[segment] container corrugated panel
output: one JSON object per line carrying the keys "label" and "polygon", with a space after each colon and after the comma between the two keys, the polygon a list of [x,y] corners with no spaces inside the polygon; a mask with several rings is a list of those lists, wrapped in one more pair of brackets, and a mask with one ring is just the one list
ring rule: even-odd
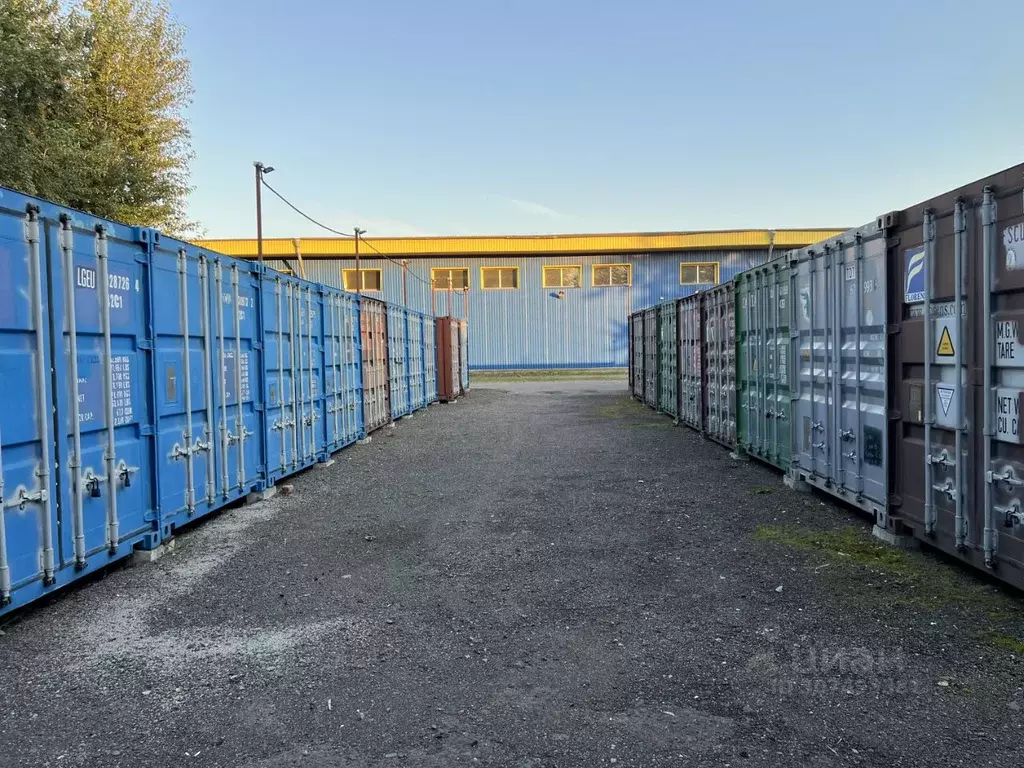
{"label": "container corrugated panel", "polygon": [[154,339],[154,377],[158,405],[156,417],[157,449],[156,453],[162,535],[166,539],[179,526],[219,508],[226,492],[230,494],[235,476],[226,481],[220,469],[226,454],[220,426],[225,418],[234,423],[235,414],[225,412],[224,398],[216,398],[216,391],[220,385],[220,368],[216,362],[221,340],[215,307],[219,293],[215,291],[214,278],[218,256],[168,238],[159,239],[154,232],[151,268],[154,285],[159,286],[152,295]]}
{"label": "container corrugated panel", "polygon": [[329,454],[364,437],[361,357],[357,299],[353,295],[326,287],[321,287],[321,305],[323,309],[324,375],[326,453]]}
{"label": "container corrugated panel", "polygon": [[[132,346],[143,335],[151,304],[147,276],[150,231],[133,228],[106,226],[106,222],[0,189],[0,393],[6,406],[0,410],[0,478],[4,482],[0,512],[0,611],[11,610],[130,553],[134,546],[153,546],[158,540],[154,523],[156,497],[151,473],[139,475],[140,466],[152,470],[153,416],[146,395],[151,359],[147,351]],[[107,452],[110,439],[121,442],[112,453]],[[68,371],[77,367],[76,385],[72,385]],[[77,424],[70,415],[80,405]]]}
{"label": "container corrugated panel", "polygon": [[659,328],[659,368],[661,372],[659,383],[659,409],[664,412],[678,418],[678,394],[677,363],[678,347],[676,313],[676,302],[668,302],[658,306]]}
{"label": "container corrugated panel", "polygon": [[1020,588],[1024,588],[1024,451],[1019,414],[1024,396],[1024,349],[1018,328],[1024,319],[1024,211],[1022,201],[1023,164],[901,211],[881,217],[878,224],[887,227],[890,316],[899,331],[890,337],[890,410],[899,416],[889,430],[889,515],[876,521],[893,532],[907,532]]}
{"label": "container corrugated panel", "polygon": [[785,259],[775,259],[770,263],[741,274],[736,281],[737,402],[737,448],[785,471],[789,468],[791,460],[791,411],[789,373],[791,365],[790,338],[790,269]]}
{"label": "container corrugated panel", "polygon": [[418,410],[426,406],[426,387],[424,363],[424,346],[423,342],[424,334],[424,316],[419,312],[407,311],[408,331],[408,350],[407,373],[410,396],[410,406],[413,411]]}
{"label": "container corrugated panel", "polygon": [[705,367],[705,419],[707,436],[728,447],[736,446],[736,362],[735,299],[733,283],[728,283],[702,293],[703,344]]}
{"label": "container corrugated panel", "polygon": [[703,293],[678,300],[676,307],[677,321],[679,332],[678,337],[679,393],[680,401],[679,412],[679,421],[699,431],[704,432],[705,404],[703,326],[701,319],[703,300]]}
{"label": "container corrugated panel", "polygon": [[437,349],[436,344],[436,319],[429,315],[423,315],[423,321],[425,381],[426,385],[426,402],[429,404],[438,401]]}
{"label": "container corrugated panel", "polygon": [[659,388],[658,351],[659,334],[658,327],[658,316],[656,307],[651,307],[643,311],[644,345],[644,402],[653,408],[657,409]]}
{"label": "container corrugated panel", "polygon": [[397,305],[387,304],[388,355],[388,366],[390,381],[390,403],[392,420],[411,413],[410,386],[408,371],[409,342],[408,335],[408,310]]}
{"label": "container corrugated panel", "polygon": [[467,393],[470,387],[470,365],[469,352],[470,354],[468,321],[464,319],[458,321],[459,333],[460,387],[463,394]]}
{"label": "container corrugated panel", "polygon": [[631,349],[630,366],[630,384],[633,397],[638,400],[643,401],[645,376],[644,371],[645,344],[644,331],[644,312],[638,312],[631,315],[629,320],[630,328]]}
{"label": "container corrugated panel", "polygon": [[391,418],[387,316],[387,305],[380,301],[360,295],[359,300],[360,314],[363,387],[363,401],[365,432],[369,433],[391,422]]}
{"label": "container corrugated panel", "polygon": [[883,232],[874,222],[817,245],[786,254],[791,268],[794,300],[792,310],[797,333],[793,409],[794,450],[792,472],[798,478],[874,514],[883,512],[887,502],[886,453],[887,418],[886,409],[886,246]]}
{"label": "container corrugated panel", "polygon": [[437,375],[439,399],[443,402],[450,402],[456,400],[461,393],[461,374],[459,370],[459,332],[457,322],[452,317],[445,316],[436,318],[436,333]]}

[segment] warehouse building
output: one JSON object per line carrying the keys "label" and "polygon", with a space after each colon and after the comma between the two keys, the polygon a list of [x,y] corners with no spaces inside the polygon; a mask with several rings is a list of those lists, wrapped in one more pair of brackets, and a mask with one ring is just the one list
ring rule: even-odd
{"label": "warehouse building", "polygon": [[[632,311],[661,301],[679,298],[730,279],[740,272],[764,262],[772,252],[805,246],[836,234],[841,230],[747,230],[667,233],[469,237],[360,238],[359,270],[364,294],[417,309],[470,318],[470,364],[472,369],[581,368],[627,367],[628,361],[627,318]],[[266,265],[312,280],[354,291],[357,287],[354,238],[264,239]],[[204,240],[200,245],[231,256],[256,258],[257,241],[249,240]]]}

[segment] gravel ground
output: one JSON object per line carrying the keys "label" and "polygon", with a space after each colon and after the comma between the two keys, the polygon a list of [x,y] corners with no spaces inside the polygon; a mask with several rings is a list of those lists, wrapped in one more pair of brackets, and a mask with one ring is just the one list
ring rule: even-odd
{"label": "gravel ground", "polygon": [[1024,698],[1024,600],[932,555],[873,547],[867,521],[820,498],[786,490],[771,469],[730,458],[728,452],[627,399],[621,382],[492,384],[451,405],[437,405],[293,480],[295,494],[227,511],[179,537],[177,551],[152,566],[121,568],[17,617],[0,638],[0,765],[7,766],[514,766],[1001,766],[1020,765]]}

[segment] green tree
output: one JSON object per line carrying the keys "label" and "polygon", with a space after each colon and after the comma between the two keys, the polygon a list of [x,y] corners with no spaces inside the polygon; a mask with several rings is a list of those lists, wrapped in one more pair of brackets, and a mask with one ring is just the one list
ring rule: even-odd
{"label": "green tree", "polygon": [[128,223],[156,227],[172,233],[188,234],[196,228],[185,216],[189,191],[190,133],[185,111],[191,100],[190,62],[184,54],[183,28],[172,19],[167,0],[0,0],[0,183],[99,215]]}
{"label": "green tree", "polygon": [[189,59],[184,55],[183,28],[173,20],[166,0],[82,0],[85,65],[83,75],[72,86],[84,112],[84,143],[91,160],[78,202],[91,212],[129,223],[158,227],[175,234],[195,228],[186,218],[191,150],[189,125],[184,114],[192,95]]}
{"label": "green tree", "polygon": [[78,128],[75,121],[78,110],[72,84],[83,72],[82,29],[76,16],[62,12],[58,0],[0,0],[0,183],[33,194],[66,202],[66,192],[75,187],[82,165]]}

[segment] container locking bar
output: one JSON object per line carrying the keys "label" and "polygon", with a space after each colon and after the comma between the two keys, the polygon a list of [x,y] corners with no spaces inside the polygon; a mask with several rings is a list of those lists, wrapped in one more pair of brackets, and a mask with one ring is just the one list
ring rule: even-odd
{"label": "container locking bar", "polygon": [[[993,412],[993,378],[992,373],[995,332],[991,293],[994,280],[995,256],[995,235],[996,213],[994,194],[991,187],[986,187],[983,191],[982,216],[983,236],[983,303],[982,312],[984,325],[983,338],[983,390],[984,396],[983,419],[983,464],[985,468],[983,542],[984,561],[987,568],[995,567],[996,553],[996,532],[994,527],[992,485],[996,476],[992,471],[992,441],[995,435]],[[1005,475],[1012,474],[1007,470]]]}
{"label": "container locking bar", "polygon": [[113,405],[113,359],[111,331],[108,256],[108,241],[105,226],[97,225],[95,242],[97,266],[97,279],[99,283],[100,323],[103,337],[104,359],[104,406],[107,442],[103,458],[106,465],[106,481],[110,487],[110,492],[107,497],[107,535],[108,551],[112,555],[116,553],[120,539],[116,488],[113,484],[116,474],[116,456],[115,425]]}
{"label": "container locking bar", "polygon": [[193,453],[191,446],[192,436],[191,359],[191,341],[189,328],[187,270],[188,265],[186,249],[182,248],[178,250],[177,265],[179,280],[179,319],[183,342],[182,363],[184,383],[184,396],[185,422],[182,440],[186,447],[182,452],[186,465],[186,483],[185,496],[187,512],[190,517],[195,513],[195,499]]}
{"label": "container locking bar", "polygon": [[66,330],[68,338],[68,363],[71,394],[72,450],[68,463],[72,479],[72,526],[74,541],[75,567],[80,570],[86,566],[86,553],[84,527],[84,488],[81,467],[82,456],[81,439],[79,376],[78,363],[77,311],[75,289],[73,243],[74,237],[70,217],[64,213],[61,217],[60,243],[64,275],[64,295],[66,311]]}
{"label": "container locking bar", "polygon": [[208,503],[213,504],[215,493],[215,471],[212,450],[215,419],[213,409],[213,389],[211,367],[213,359],[213,347],[211,335],[211,322],[209,314],[209,265],[206,255],[201,253],[199,257],[199,272],[201,304],[201,322],[204,348],[203,361],[203,384],[205,395],[206,417],[203,429],[205,443],[197,439],[193,449],[204,451],[208,454],[206,464],[206,498]]}
{"label": "container locking bar", "polygon": [[224,323],[223,298],[223,282],[221,265],[219,260],[215,260],[215,282],[216,288],[218,349],[219,391],[219,415],[221,442],[221,488],[222,496],[226,498],[229,494],[228,461],[228,447],[234,442],[227,425],[227,409]]}
{"label": "container locking bar", "polygon": [[0,433],[0,607],[11,604],[11,583],[6,534],[6,519],[5,512],[6,506],[3,494],[4,489],[3,470],[3,446],[2,433]]}

